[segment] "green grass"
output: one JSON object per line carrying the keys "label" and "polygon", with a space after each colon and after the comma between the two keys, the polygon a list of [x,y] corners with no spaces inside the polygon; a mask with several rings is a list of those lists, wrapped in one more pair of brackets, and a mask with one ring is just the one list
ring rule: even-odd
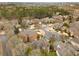
{"label": "green grass", "polygon": [[48,56],[57,56],[56,52],[54,51],[50,51],[52,52],[49,52]]}
{"label": "green grass", "polygon": [[[60,12],[60,15],[67,15],[71,14],[67,11],[63,9],[61,9],[56,6],[52,6],[42,7],[43,6],[39,7],[22,7],[18,6],[20,7],[13,6],[12,5],[10,9],[6,7],[9,7],[7,6],[1,6],[0,9],[0,17],[4,17],[8,19],[10,18],[10,19],[15,17],[16,18],[20,19],[21,18],[26,17],[30,16],[29,17],[42,18],[47,17],[51,17],[57,13],[55,12]],[[2,9],[2,7],[3,7],[3,8]]]}
{"label": "green grass", "polygon": [[48,52],[44,50],[41,52],[42,57],[43,56],[57,56],[56,51],[52,51]]}

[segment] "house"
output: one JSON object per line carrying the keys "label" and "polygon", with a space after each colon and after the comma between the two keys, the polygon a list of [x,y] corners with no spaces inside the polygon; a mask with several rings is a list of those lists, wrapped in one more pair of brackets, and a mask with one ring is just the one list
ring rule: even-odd
{"label": "house", "polygon": [[74,56],[75,55],[75,51],[76,51],[71,45],[67,43],[67,44],[60,41],[59,42],[54,44],[54,47],[56,51],[57,55],[62,56]]}
{"label": "house", "polygon": [[25,30],[19,33],[19,37],[21,37],[22,38],[24,42],[31,42],[37,40],[38,40],[38,34],[33,30],[28,29],[26,30]]}
{"label": "house", "polygon": [[71,24],[70,23],[70,27],[69,30],[72,35],[75,35],[73,36],[79,39],[79,21],[78,21],[76,22],[75,22]]}
{"label": "house", "polygon": [[42,49],[47,50],[48,53],[49,51],[49,45],[48,41],[47,41],[43,39],[36,41],[34,41],[32,42],[32,46],[36,48],[37,49]]}
{"label": "house", "polygon": [[77,50],[79,50],[79,39],[75,38],[74,38],[70,40],[70,43],[74,46],[78,48]]}
{"label": "house", "polygon": [[[7,55],[8,50],[7,52],[8,49],[6,48],[6,44],[8,40],[7,36],[5,34],[1,34],[0,37],[0,50],[4,50],[1,52],[4,56]],[[1,48],[1,46],[2,46],[2,47]]]}
{"label": "house", "polygon": [[3,54],[3,50],[2,41],[0,39],[0,56],[4,55]]}

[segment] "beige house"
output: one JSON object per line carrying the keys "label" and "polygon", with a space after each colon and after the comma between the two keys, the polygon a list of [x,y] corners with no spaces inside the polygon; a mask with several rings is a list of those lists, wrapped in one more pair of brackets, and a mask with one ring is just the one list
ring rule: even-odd
{"label": "beige house", "polygon": [[22,38],[24,42],[31,42],[37,40],[38,40],[38,35],[35,31],[31,30],[26,30],[24,31],[20,33],[19,32],[19,37],[21,37]]}

